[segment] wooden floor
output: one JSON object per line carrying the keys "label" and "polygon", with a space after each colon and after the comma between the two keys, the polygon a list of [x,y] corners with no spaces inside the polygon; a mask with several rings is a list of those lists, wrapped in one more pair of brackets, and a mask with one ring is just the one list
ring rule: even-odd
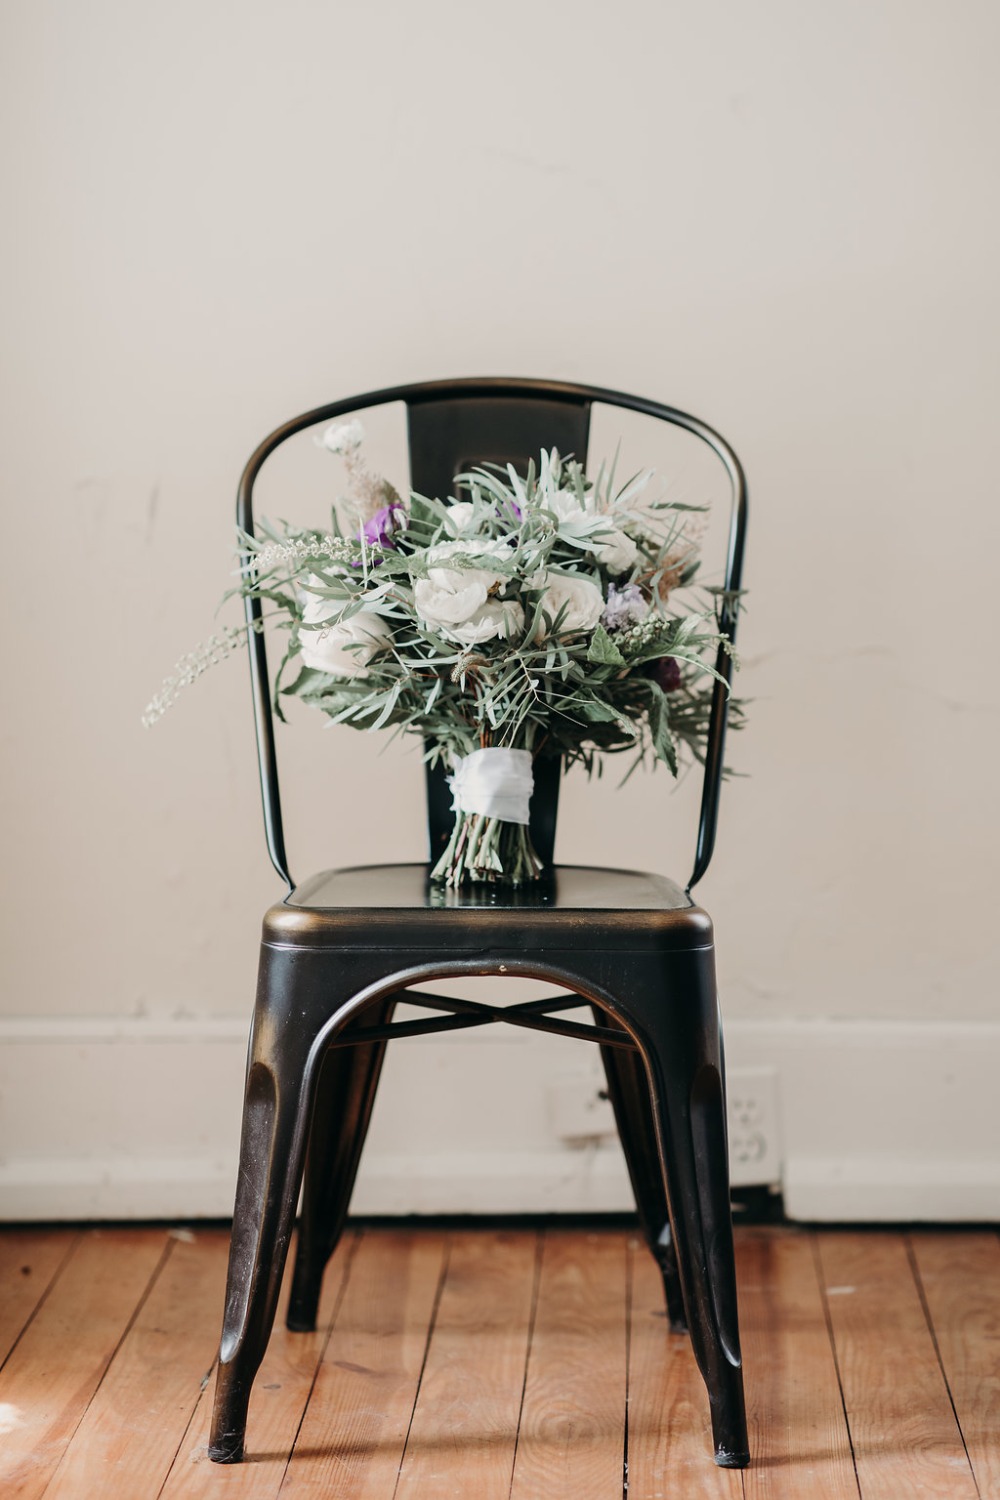
{"label": "wooden floor", "polygon": [[251,1403],[247,1463],[225,1469],[207,1461],[206,1448],[226,1254],[223,1232],[146,1229],[0,1232],[0,1496],[140,1500],[208,1497],[439,1500],[621,1500],[632,1500],[758,1497],[808,1500],[1000,1497],[1000,1240],[994,1232],[819,1232],[747,1228],[738,1232],[738,1266],[753,1466],[742,1474],[713,1466],[705,1395],[686,1340],[667,1331],[656,1267],[632,1234],[623,1230],[455,1231],[378,1228],[348,1234],[328,1272],[319,1333],[293,1335],[277,1327]]}

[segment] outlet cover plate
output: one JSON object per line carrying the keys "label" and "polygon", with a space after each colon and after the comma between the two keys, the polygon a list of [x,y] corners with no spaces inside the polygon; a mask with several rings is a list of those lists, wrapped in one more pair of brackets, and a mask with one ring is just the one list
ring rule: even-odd
{"label": "outlet cover plate", "polygon": [[780,1183],[782,1173],[779,1093],[777,1072],[774,1068],[758,1067],[731,1070],[727,1077],[728,1128],[731,1182],[735,1186],[762,1186]]}

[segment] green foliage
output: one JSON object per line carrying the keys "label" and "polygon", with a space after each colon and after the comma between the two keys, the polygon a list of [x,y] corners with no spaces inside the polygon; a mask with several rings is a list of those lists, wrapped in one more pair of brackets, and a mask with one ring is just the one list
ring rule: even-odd
{"label": "green foliage", "polygon": [[[643,497],[650,475],[635,475],[616,489],[613,464],[591,482],[578,464],[544,451],[525,475],[488,466],[455,479],[459,502],[412,495],[407,508],[356,509],[351,524],[327,533],[265,523],[258,538],[241,537],[243,573],[234,592],[259,600],[268,618],[288,626],[287,649],[275,687],[276,702],[296,696],[336,723],[415,734],[431,743],[430,757],[452,761],[486,744],[557,752],[593,771],[604,754],[631,750],[638,760],[665,764],[676,776],[682,751],[701,759],[716,674],[713,659],[724,641],[716,615],[737,602],[707,593],[696,609],[686,594],[698,567],[696,548],[684,530],[690,506]],[[666,658],[678,665],[664,674]]]}

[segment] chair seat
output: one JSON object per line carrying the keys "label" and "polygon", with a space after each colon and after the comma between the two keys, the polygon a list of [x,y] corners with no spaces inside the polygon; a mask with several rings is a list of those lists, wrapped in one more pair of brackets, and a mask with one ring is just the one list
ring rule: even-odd
{"label": "chair seat", "polygon": [[537,947],[542,935],[544,946],[631,950],[653,948],[660,951],[702,947],[712,943],[711,919],[676,882],[654,874],[624,870],[556,865],[543,880],[517,887],[485,884],[454,890],[428,881],[429,865],[415,863],[359,867],[323,872],[303,882],[265,916],[264,941],[307,946],[368,946],[376,927],[380,946],[428,948]]}

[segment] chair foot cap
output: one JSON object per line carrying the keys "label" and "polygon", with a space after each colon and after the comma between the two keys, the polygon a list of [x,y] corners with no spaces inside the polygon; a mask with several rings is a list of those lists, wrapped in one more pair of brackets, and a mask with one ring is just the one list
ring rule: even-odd
{"label": "chair foot cap", "polygon": [[315,1332],[317,1321],[315,1315],[311,1318],[307,1315],[294,1315],[290,1312],[286,1319],[286,1326],[289,1331],[295,1333],[308,1333]]}
{"label": "chair foot cap", "polygon": [[720,1448],[715,1451],[714,1459],[717,1466],[727,1468],[735,1468],[739,1469],[746,1468],[750,1462],[750,1455],[748,1450],[735,1451],[724,1448]]}
{"label": "chair foot cap", "polygon": [[232,1442],[219,1442],[211,1443],[208,1448],[208,1457],[213,1463],[222,1464],[233,1464],[242,1462],[244,1457],[244,1445],[243,1440]]}

